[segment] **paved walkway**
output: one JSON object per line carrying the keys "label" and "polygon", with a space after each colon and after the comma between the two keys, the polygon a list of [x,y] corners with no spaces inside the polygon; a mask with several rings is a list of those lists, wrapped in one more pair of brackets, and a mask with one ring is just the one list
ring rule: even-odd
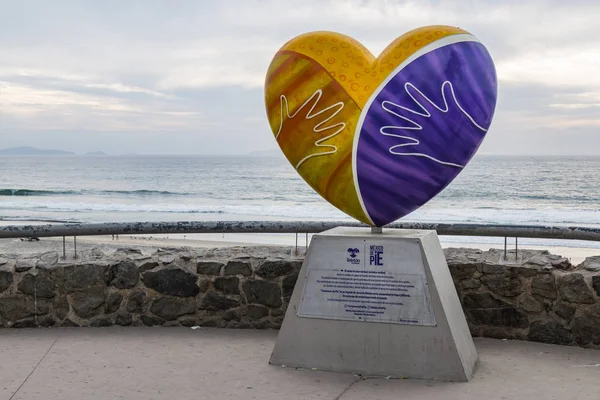
{"label": "paved walkway", "polygon": [[361,379],[351,374],[298,370],[269,365],[268,360],[278,332],[273,331],[173,328],[114,328],[35,329],[27,330],[0,329],[0,400],[17,400],[58,399],[62,400],[105,399],[149,400],[154,399],[182,400],[193,399],[327,400],[470,399],[491,400],[495,399],[600,400],[600,351],[513,341],[474,339],[481,359],[473,379],[467,383],[446,383],[416,380]]}

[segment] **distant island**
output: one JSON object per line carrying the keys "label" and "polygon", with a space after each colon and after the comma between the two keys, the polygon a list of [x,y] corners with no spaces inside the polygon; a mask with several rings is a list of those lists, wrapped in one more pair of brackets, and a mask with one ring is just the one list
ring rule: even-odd
{"label": "distant island", "polygon": [[[0,149],[0,155],[18,156],[21,155],[23,156],[28,155],[49,155],[66,156],[77,155],[76,153],[63,150],[53,149],[42,149],[29,146],[22,146],[18,147]],[[110,155],[102,151],[94,151],[83,154],[85,156],[106,156]]]}
{"label": "distant island", "polygon": [[75,155],[75,153],[61,150],[47,149],[40,149],[32,147],[26,146],[18,147],[4,149],[0,149],[0,155]]}
{"label": "distant island", "polygon": [[[99,150],[82,153],[76,153],[68,151],[56,149],[45,149],[28,146],[21,146],[16,147],[0,149],[0,156],[34,156],[38,155],[57,156],[69,156],[92,157],[106,157],[110,156],[115,157],[152,156],[159,156],[170,155],[168,154],[144,154],[132,153],[110,154]],[[285,157],[279,148],[272,148],[267,150],[261,150],[253,151],[243,154],[231,155],[234,156],[270,157],[274,156]],[[195,154],[198,155],[219,156],[219,154]],[[194,154],[190,154],[192,157]]]}

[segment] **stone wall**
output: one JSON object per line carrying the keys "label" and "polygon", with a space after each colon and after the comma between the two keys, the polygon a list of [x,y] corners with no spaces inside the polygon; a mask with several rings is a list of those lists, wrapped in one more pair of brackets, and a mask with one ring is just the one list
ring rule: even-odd
{"label": "stone wall", "polygon": [[565,345],[578,345],[600,348],[600,257],[587,258],[581,265],[573,266],[567,259],[542,251],[531,251],[519,252],[519,262],[515,262],[514,252],[508,255],[508,262],[503,262],[503,252],[497,250],[483,251],[468,249],[447,249],[445,253],[451,273],[472,333],[477,336],[526,340]]}
{"label": "stone wall", "polygon": [[[161,249],[147,256],[137,249],[122,249],[107,255],[96,249],[84,253],[75,261],[62,261],[55,252],[34,255],[27,258],[0,254],[0,326],[17,328],[61,326],[109,326],[113,325],[180,326],[273,329],[280,327],[302,263],[302,257],[292,256],[290,249],[275,247],[239,247],[216,249]],[[445,254],[473,336],[517,339],[600,348],[600,257],[590,258],[578,266],[574,266],[566,259],[544,252],[520,251],[518,264],[512,252],[504,263],[502,252],[467,249],[446,249]]]}

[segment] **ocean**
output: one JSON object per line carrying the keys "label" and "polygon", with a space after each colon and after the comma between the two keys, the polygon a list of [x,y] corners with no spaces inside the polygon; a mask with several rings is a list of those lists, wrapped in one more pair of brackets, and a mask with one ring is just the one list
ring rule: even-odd
{"label": "ocean", "polygon": [[[352,221],[347,216],[326,202],[305,183],[283,157],[273,156],[0,156],[0,221],[53,221],[76,222],[242,220],[321,220]],[[600,228],[600,157],[534,157],[477,155],[460,175],[437,197],[402,220],[409,222],[478,223],[501,224],[590,226]]]}

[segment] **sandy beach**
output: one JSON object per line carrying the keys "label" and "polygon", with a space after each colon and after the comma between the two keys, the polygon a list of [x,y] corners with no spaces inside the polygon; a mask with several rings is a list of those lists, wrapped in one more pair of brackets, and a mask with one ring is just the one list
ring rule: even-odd
{"label": "sandy beach", "polygon": [[[158,235],[124,235],[82,236],[75,238],[66,236],[65,243],[65,250],[67,257],[71,257],[75,250],[79,251],[88,250],[95,247],[109,253],[123,247],[137,248],[146,253],[151,253],[160,248],[216,248],[221,247],[266,245],[271,246],[283,246],[293,249],[297,247],[299,253],[303,253],[312,238],[312,234],[243,234],[227,233],[225,234],[188,234]],[[18,239],[0,239],[0,254],[29,254],[55,251],[62,255],[63,249],[63,237],[53,237],[30,241]],[[519,250],[547,250],[551,253],[566,257],[575,265],[580,264],[587,257],[600,255],[600,249],[549,245],[527,245],[519,244]],[[480,238],[481,242],[474,242],[472,237],[469,241],[464,241],[462,237],[441,236],[440,241],[443,248],[474,248],[484,250],[504,248],[503,238]],[[514,239],[508,241],[508,251],[514,251],[515,246]]]}

